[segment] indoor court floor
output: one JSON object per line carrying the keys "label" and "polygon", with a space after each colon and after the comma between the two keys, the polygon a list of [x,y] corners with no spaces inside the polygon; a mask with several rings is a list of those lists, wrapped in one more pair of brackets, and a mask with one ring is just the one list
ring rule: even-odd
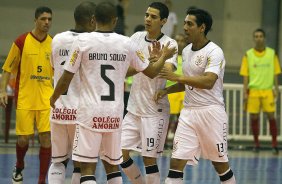
{"label": "indoor court floor", "polygon": [[[249,150],[229,150],[230,164],[235,175],[236,176],[237,184],[282,184],[282,154],[280,150],[280,155],[276,156],[271,153],[271,150],[263,150],[258,153],[255,153]],[[218,177],[209,161],[201,159],[199,165],[192,167],[188,165],[185,169],[185,184],[219,184],[220,182]],[[5,144],[0,142],[0,184],[11,184],[11,175],[15,162],[15,144],[13,143]],[[23,173],[24,177],[24,184],[37,184],[38,169],[39,165],[38,155],[38,146],[36,145],[29,149],[25,159],[25,168]],[[158,159],[158,163],[161,173],[162,181],[167,174],[169,166],[169,160],[171,151],[165,151],[164,156]],[[106,184],[105,175],[102,164],[98,163],[96,174],[97,182],[99,184]],[[141,158],[137,153],[133,154],[133,158],[139,166],[143,167]],[[70,179],[72,170],[72,165],[70,162],[67,171],[67,179],[66,184],[70,183]],[[124,184],[130,184],[124,176]],[[144,168],[142,168],[142,172],[144,173]]]}

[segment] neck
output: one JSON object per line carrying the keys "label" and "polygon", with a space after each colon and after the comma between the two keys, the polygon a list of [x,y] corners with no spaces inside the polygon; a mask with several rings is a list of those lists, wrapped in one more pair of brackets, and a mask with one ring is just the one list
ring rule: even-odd
{"label": "neck", "polygon": [[255,46],[255,50],[259,51],[260,52],[265,50],[265,46],[263,45],[259,45],[261,46]]}
{"label": "neck", "polygon": [[113,27],[110,25],[98,25],[97,23],[96,27],[96,31],[110,32],[113,31]]}
{"label": "neck", "polygon": [[147,32],[147,37],[146,35],[147,39],[152,40],[156,40],[154,39],[160,38],[158,37],[162,34],[161,30],[155,33],[153,33]]}
{"label": "neck", "polygon": [[43,32],[38,30],[39,29],[34,29],[33,28],[32,33],[38,40],[42,40],[47,36],[47,32]]}
{"label": "neck", "polygon": [[78,32],[88,32],[86,28],[82,26],[76,25],[74,30]]}
{"label": "neck", "polygon": [[198,50],[205,46],[209,40],[205,37],[201,37],[203,38],[197,40],[196,42],[192,43],[192,47],[194,50]]}

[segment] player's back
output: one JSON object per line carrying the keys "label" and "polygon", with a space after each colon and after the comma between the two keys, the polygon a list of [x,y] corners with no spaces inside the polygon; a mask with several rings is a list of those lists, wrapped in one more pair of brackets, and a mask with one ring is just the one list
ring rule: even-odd
{"label": "player's back", "polygon": [[[78,121],[91,127],[93,126],[92,122],[102,123],[97,121],[102,121],[105,126],[107,123],[107,118],[111,119],[112,118],[120,122],[123,114],[123,103],[124,81],[129,65],[140,71],[144,70],[148,65],[136,58],[136,50],[134,50],[134,46],[129,38],[112,32],[94,32],[90,33],[84,33],[80,35],[72,51],[73,55],[68,67],[69,71],[73,70],[72,68],[79,68],[81,80],[80,107],[79,105]],[[79,112],[84,112],[82,117]]]}
{"label": "player's back", "polygon": [[[55,87],[57,83],[64,71],[64,66],[66,62],[70,55],[70,51],[73,43],[80,33],[73,31],[75,30],[69,30],[71,31],[66,31],[58,34],[53,38],[52,45],[52,65],[54,69],[54,85]],[[64,108],[70,109],[77,108],[78,104],[80,85],[79,73],[76,73],[74,76],[66,94],[62,95],[58,101],[57,100],[56,107],[59,108]]]}

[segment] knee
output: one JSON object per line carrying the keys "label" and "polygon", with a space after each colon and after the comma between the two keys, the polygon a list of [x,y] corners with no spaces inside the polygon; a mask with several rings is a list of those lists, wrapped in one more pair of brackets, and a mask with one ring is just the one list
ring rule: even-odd
{"label": "knee", "polygon": [[44,133],[39,133],[39,139],[41,146],[47,148],[51,147],[51,143],[50,132],[42,132]]}
{"label": "knee", "polygon": [[128,150],[123,149],[122,152],[124,162],[125,161],[129,160],[130,158],[130,151]]}
{"label": "knee", "polygon": [[145,166],[156,165],[157,164],[156,159],[157,158],[149,157],[143,157],[144,164]]}
{"label": "knee", "polygon": [[23,147],[29,144],[29,136],[27,135],[22,135],[18,136],[17,142],[20,147]]}
{"label": "knee", "polygon": [[170,169],[176,170],[179,171],[183,171],[185,166],[186,166],[187,160],[176,159],[172,158],[170,162]]}
{"label": "knee", "polygon": [[228,162],[212,162],[212,163],[214,167],[217,172],[217,173],[221,174],[225,172],[229,169],[229,165]]}

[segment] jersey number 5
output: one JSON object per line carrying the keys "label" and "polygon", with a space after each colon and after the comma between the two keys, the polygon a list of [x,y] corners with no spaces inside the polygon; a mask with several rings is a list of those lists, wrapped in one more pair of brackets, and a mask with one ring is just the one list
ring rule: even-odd
{"label": "jersey number 5", "polygon": [[102,95],[101,98],[102,101],[115,101],[115,85],[113,81],[106,76],[106,70],[115,70],[115,68],[111,65],[101,65],[101,76],[104,81],[109,85],[109,95]]}

